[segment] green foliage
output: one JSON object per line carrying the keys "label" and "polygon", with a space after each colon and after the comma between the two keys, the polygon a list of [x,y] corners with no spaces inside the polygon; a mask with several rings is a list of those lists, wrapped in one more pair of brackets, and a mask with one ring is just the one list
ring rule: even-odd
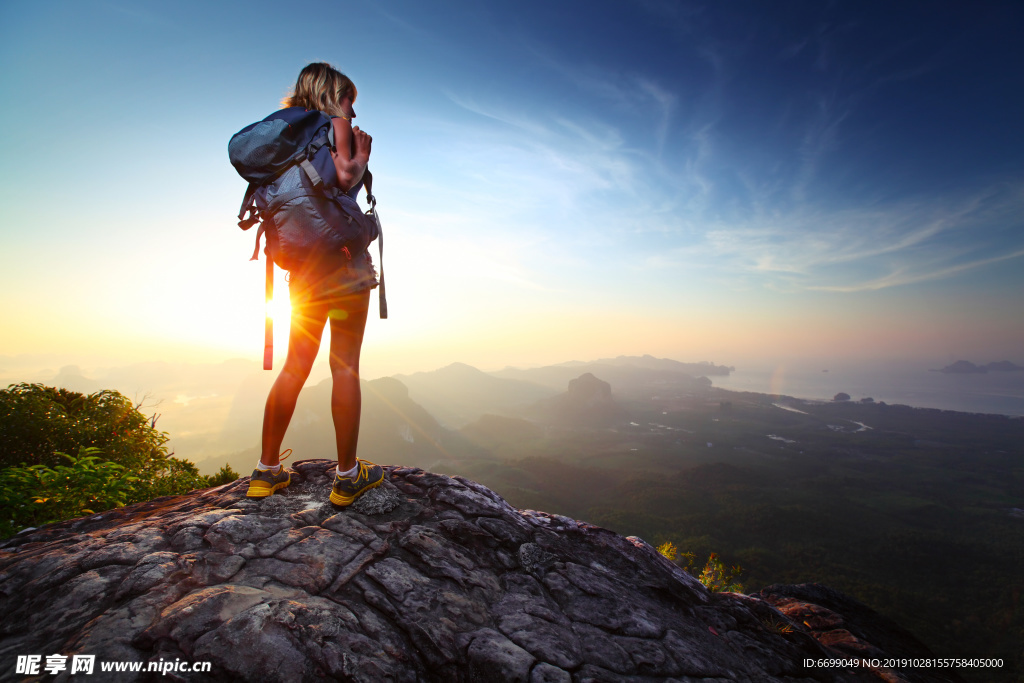
{"label": "green foliage", "polygon": [[168,457],[161,460],[154,460],[142,469],[146,476],[141,476],[134,494],[130,502],[139,502],[162,496],[182,494],[192,490],[205,488],[209,486],[209,478],[200,474],[197,467],[190,461]]}
{"label": "green foliage", "polygon": [[145,417],[130,400],[118,392],[106,390],[88,395],[38,384],[21,383],[0,391],[0,467],[40,464],[53,467],[63,462],[60,453],[77,453],[80,447],[94,447],[102,450],[108,460],[133,470],[160,463],[169,457],[166,448],[167,436],[155,428],[156,418]]}
{"label": "green foliage", "polygon": [[207,486],[218,486],[232,482],[238,479],[241,475],[232,469],[230,465],[226,463],[216,474],[207,476]]}
{"label": "green foliage", "polygon": [[678,558],[674,561],[680,566],[689,573],[693,574],[693,565],[697,555],[693,552],[683,552],[678,554]]}
{"label": "green foliage", "polygon": [[678,553],[676,546],[670,541],[666,541],[657,547],[658,552],[671,561],[675,561]]}
{"label": "green foliage", "polygon": [[[742,592],[743,585],[735,581],[742,571],[742,567],[736,566],[726,569],[718,557],[716,553],[711,553],[707,562],[698,578],[703,585],[713,592]],[[658,552],[668,559],[675,562],[692,574],[695,554],[691,552],[680,553],[675,545],[669,540],[657,547]]]}
{"label": "green foliage", "polygon": [[711,592],[742,592],[743,585],[736,581],[742,571],[742,567],[736,566],[726,568],[715,553],[711,553],[705,566],[698,578]]}
{"label": "green foliage", "polygon": [[162,496],[179,494],[235,481],[240,476],[227,464],[212,476],[201,475],[194,464],[167,454],[167,435],[155,429],[156,418],[147,418],[125,397],[116,391],[103,391],[88,395],[41,385],[18,384],[0,392],[0,537],[7,537],[24,528],[95,513]]}
{"label": "green foliage", "polygon": [[0,533],[6,537],[25,527],[35,526],[125,505],[132,496],[138,478],[130,475],[123,466],[100,458],[96,447],[82,447],[77,458],[63,453],[58,454],[70,464],[60,464],[53,468],[40,464],[24,467],[10,467],[0,470]]}

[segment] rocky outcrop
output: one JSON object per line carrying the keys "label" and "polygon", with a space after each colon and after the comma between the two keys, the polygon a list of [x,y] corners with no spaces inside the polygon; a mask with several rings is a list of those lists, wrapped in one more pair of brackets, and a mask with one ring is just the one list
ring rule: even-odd
{"label": "rocky outcrop", "polygon": [[[894,622],[880,615],[859,602],[825,586],[817,584],[771,585],[753,595],[774,606],[793,621],[805,625],[812,636],[842,658],[883,662],[888,658],[927,660],[934,656],[928,648]],[[934,679],[919,676],[915,671],[899,673],[882,665],[877,669],[880,679],[889,680],[925,681]]]}
{"label": "rocky outcrop", "polygon": [[567,393],[538,402],[541,418],[546,421],[565,426],[580,427],[605,427],[628,418],[627,412],[613,399],[611,385],[590,373],[585,373],[569,381]]}
{"label": "rocky outcrop", "polygon": [[[0,678],[15,681],[14,655],[94,654],[98,661],[210,661],[211,673],[189,673],[186,680],[347,681],[796,681],[957,680],[932,671],[929,679],[895,671],[803,667],[806,659],[926,652],[913,638],[846,597],[805,587],[771,587],[758,596],[714,594],[643,541],[560,516],[517,509],[477,482],[408,468],[386,468],[386,482],[342,511],[327,503],[333,462],[309,459],[295,464],[292,486],[266,500],[245,499],[247,480],[183,496],[168,497],[20,534],[0,547]],[[844,626],[854,640],[841,644],[835,633]],[[66,681],[66,672],[41,678]],[[159,680],[185,680],[172,672]]]}
{"label": "rocky outcrop", "polygon": [[984,366],[978,366],[966,360],[960,360],[941,369],[940,372],[950,374],[962,374],[985,373],[988,371]]}

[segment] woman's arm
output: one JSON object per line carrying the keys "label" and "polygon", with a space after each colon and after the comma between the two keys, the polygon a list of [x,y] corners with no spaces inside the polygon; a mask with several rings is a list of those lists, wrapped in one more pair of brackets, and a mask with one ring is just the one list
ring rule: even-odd
{"label": "woman's arm", "polygon": [[370,154],[372,138],[357,126],[353,127],[349,121],[341,117],[332,119],[335,135],[336,151],[332,152],[333,159],[341,189],[346,192],[356,185],[361,180],[366,168]]}

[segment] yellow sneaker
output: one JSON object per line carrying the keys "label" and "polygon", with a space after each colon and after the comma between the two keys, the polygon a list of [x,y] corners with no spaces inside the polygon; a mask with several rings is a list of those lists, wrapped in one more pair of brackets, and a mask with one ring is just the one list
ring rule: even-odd
{"label": "yellow sneaker", "polygon": [[336,476],[330,497],[330,503],[339,506],[348,506],[364,492],[381,484],[383,480],[383,471],[382,467],[371,462],[357,459],[358,471],[356,477],[346,477]]}
{"label": "yellow sneaker", "polygon": [[[290,483],[290,472],[282,466],[276,475],[270,470],[255,469],[251,477],[246,497],[259,498],[270,496],[276,491],[287,487]],[[291,449],[288,449],[281,454],[281,462],[291,454]]]}

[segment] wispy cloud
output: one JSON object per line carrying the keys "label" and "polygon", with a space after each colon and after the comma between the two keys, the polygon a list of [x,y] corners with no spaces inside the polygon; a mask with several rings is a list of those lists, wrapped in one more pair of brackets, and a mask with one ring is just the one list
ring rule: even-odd
{"label": "wispy cloud", "polygon": [[656,110],[658,114],[655,130],[655,135],[658,156],[662,154],[666,143],[674,112],[677,102],[677,98],[674,94],[650,80],[640,79],[639,86],[656,104]]}
{"label": "wispy cloud", "polygon": [[479,103],[475,98],[445,90],[444,95],[456,105],[466,110],[483,117],[506,124],[525,133],[533,135],[549,135],[549,130],[538,123],[536,118],[530,118],[513,114],[518,109],[511,105],[503,107]]}
{"label": "wispy cloud", "polygon": [[372,11],[389,22],[389,23],[403,31],[407,36],[411,36],[435,44],[440,42],[440,37],[436,34],[425,29],[422,25],[413,23],[395,14],[384,9],[380,4],[375,3],[368,5],[364,8]]}
{"label": "wispy cloud", "polygon": [[1021,185],[1001,185],[954,200],[922,199],[889,206],[841,210],[813,209],[804,204],[792,210],[761,215],[739,223],[719,223],[707,228],[700,242],[648,258],[652,267],[677,267],[682,264],[715,263],[721,269],[757,276],[766,287],[838,292],[869,291],[950,277],[1024,255],[1024,238],[999,239],[999,233],[1020,222],[1019,216],[1024,214],[1024,192]]}
{"label": "wispy cloud", "polygon": [[805,201],[808,187],[815,178],[818,166],[824,156],[838,147],[840,125],[849,113],[849,107],[836,101],[835,93],[818,98],[816,112],[804,134],[799,150],[800,164],[796,182],[793,188],[793,197],[800,202]]}
{"label": "wispy cloud", "polygon": [[535,60],[551,71],[559,75],[567,86],[588,97],[603,101],[610,111],[625,114],[645,124],[641,130],[652,130],[656,152],[659,156],[664,151],[677,110],[678,96],[651,74],[622,70],[616,70],[594,64],[583,64],[556,57],[547,49],[534,45],[526,47]]}
{"label": "wispy cloud", "polygon": [[[452,133],[446,167],[470,183],[477,216],[487,216],[490,228],[514,232],[525,218],[530,235],[549,235],[546,247],[590,243],[625,249],[654,269],[686,265],[740,274],[745,285],[780,290],[843,292],[869,291],[951,277],[1019,257],[1024,241],[999,232],[998,225],[1024,213],[1024,184],[942,196],[921,194],[899,201],[881,200],[900,191],[877,190],[876,199],[864,196],[872,184],[864,181],[856,192],[831,192],[839,178],[850,177],[860,169],[844,164],[843,153],[858,136],[859,117],[871,93],[883,83],[915,78],[928,71],[929,66],[883,70],[887,63],[866,66],[833,61],[847,25],[821,22],[812,34],[783,52],[793,58],[803,51],[819,74],[807,90],[787,92],[787,105],[768,112],[783,117],[783,124],[764,128],[775,137],[746,134],[759,129],[749,116],[738,115],[728,87],[735,80],[730,54],[708,39],[694,39],[693,54],[710,68],[702,78],[669,87],[666,72],[647,74],[611,69],[558,57],[551,49],[528,44],[525,50],[577,92],[576,105],[569,108],[560,100],[533,102],[521,98],[504,100],[502,92],[447,92],[452,103],[476,116],[447,123]],[[831,204],[841,194],[844,208]]]}
{"label": "wispy cloud", "polygon": [[971,261],[933,270],[914,273],[904,269],[893,272],[880,278],[848,286],[813,286],[807,288],[824,291],[847,292],[871,291],[890,287],[911,284],[948,277],[996,263],[1017,258],[1024,256],[1024,249],[1019,249],[1010,253],[988,258]]}
{"label": "wispy cloud", "polygon": [[512,113],[517,108],[493,101],[486,104],[464,96],[449,94],[451,101],[466,110],[509,127],[505,130],[461,122],[442,124],[452,128],[454,142],[449,151],[449,164],[461,166],[461,172],[473,175],[481,185],[490,185],[494,192],[513,192],[520,204],[575,208],[591,195],[615,190],[625,193],[632,193],[639,166],[645,155],[642,151],[627,145],[620,129],[597,118],[580,115],[574,118],[552,112],[536,112],[529,117]]}

